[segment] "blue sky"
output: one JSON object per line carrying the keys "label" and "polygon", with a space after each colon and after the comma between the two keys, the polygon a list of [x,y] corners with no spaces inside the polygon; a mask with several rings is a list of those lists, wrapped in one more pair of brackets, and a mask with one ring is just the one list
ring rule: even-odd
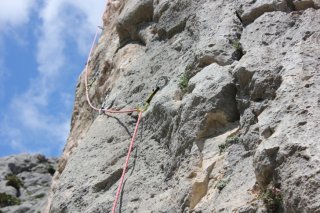
{"label": "blue sky", "polygon": [[69,132],[71,115],[73,106],[75,88],[79,75],[83,69],[90,46],[97,26],[101,24],[102,15],[105,9],[106,1],[102,0],[91,1],[79,0],[1,0],[0,4],[0,156],[22,153],[40,153],[50,156],[60,156]]}

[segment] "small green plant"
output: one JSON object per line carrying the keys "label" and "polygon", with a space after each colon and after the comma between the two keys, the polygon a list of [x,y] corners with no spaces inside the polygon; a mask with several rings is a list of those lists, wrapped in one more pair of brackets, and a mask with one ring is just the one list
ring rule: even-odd
{"label": "small green plant", "polygon": [[7,181],[6,185],[9,186],[11,186],[18,190],[20,190],[21,187],[23,187],[23,183],[17,176],[13,174],[10,174],[5,177],[5,178]]}
{"label": "small green plant", "polygon": [[187,71],[191,71],[193,68],[193,64],[188,64],[185,69]]}
{"label": "small green plant", "polygon": [[239,143],[240,139],[238,136],[233,136],[231,137],[227,137],[226,141],[227,142],[225,143],[230,145]]}
{"label": "small green plant", "polygon": [[39,194],[34,196],[35,199],[39,199],[45,197],[45,194],[43,193]]}
{"label": "small green plant", "polygon": [[20,205],[21,202],[20,199],[17,198],[11,195],[9,195],[5,193],[0,193],[0,208],[8,206],[19,205]]}
{"label": "small green plant", "polygon": [[216,185],[216,188],[220,191],[224,188],[225,188],[227,184],[228,184],[230,180],[228,179],[221,179],[221,181],[220,179]]}
{"label": "small green plant", "polygon": [[267,208],[268,212],[275,212],[281,208],[282,204],[282,197],[281,190],[277,187],[275,186],[273,182],[271,183],[270,183],[265,191],[260,195],[260,199],[262,199],[265,204]]}
{"label": "small green plant", "polygon": [[221,144],[218,146],[220,154],[223,152],[229,147],[233,144],[235,144],[239,143],[240,139],[238,136],[233,136],[231,137],[227,137],[226,141],[224,142],[226,143]]}
{"label": "small green plant", "polygon": [[224,144],[221,144],[218,146],[220,154],[225,151],[227,147],[228,147],[226,143],[222,143]]}
{"label": "small green plant", "polygon": [[55,172],[56,171],[52,165],[49,165],[47,168],[48,173],[49,173],[53,176]]}
{"label": "small green plant", "polygon": [[232,45],[234,49],[242,51],[242,46],[240,42],[240,40],[233,40],[232,43]]}
{"label": "small green plant", "polygon": [[188,85],[190,78],[187,73],[185,73],[181,75],[179,81],[179,87],[183,93],[186,93],[188,88]]}

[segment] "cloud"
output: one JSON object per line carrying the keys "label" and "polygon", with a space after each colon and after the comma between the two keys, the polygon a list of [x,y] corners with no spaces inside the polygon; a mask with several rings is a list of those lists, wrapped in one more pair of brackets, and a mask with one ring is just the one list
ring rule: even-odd
{"label": "cloud", "polygon": [[[65,58],[63,52],[65,48],[65,44],[67,39],[71,40],[76,42],[79,52],[83,54],[87,53],[90,43],[90,39],[92,39],[92,35],[96,28],[102,21],[102,13],[105,8],[105,1],[103,0],[95,1],[95,4],[89,1],[77,0],[50,0],[46,2],[45,7],[41,13],[41,19],[43,20],[43,24],[41,28],[42,37],[39,42],[39,46],[38,61],[40,65],[39,71],[45,73],[45,75],[49,75],[59,71],[59,68],[65,63],[64,58]],[[56,59],[55,65],[49,69],[46,66],[48,62],[52,63],[52,58]]]}
{"label": "cloud", "polygon": [[[38,134],[39,138],[46,138],[47,143],[55,144],[54,146],[59,148],[63,146],[69,133],[70,115],[64,112],[66,106],[71,107],[70,100],[73,100],[73,95],[63,91],[62,79],[69,75],[66,72],[73,63],[83,63],[82,61],[72,62],[68,56],[69,46],[71,43],[78,49],[72,50],[79,52],[83,57],[87,54],[97,25],[101,24],[102,14],[105,9],[105,0],[98,0],[94,2],[79,0],[45,0],[41,8],[37,7],[41,24],[37,30],[38,34],[37,50],[37,54],[36,58],[38,66],[37,71],[37,76],[31,79],[29,88],[25,92],[14,97],[11,101],[10,107],[11,117],[8,122],[7,129],[21,134],[12,134],[8,136],[11,142],[11,146],[21,150],[26,147],[23,138],[20,136],[29,130],[28,134]],[[30,8],[34,7],[34,0],[18,0],[23,4],[14,9],[23,13],[19,16],[10,18],[6,15],[2,15],[0,10],[0,22],[12,25],[18,25],[27,22]],[[16,0],[5,5],[13,11],[12,7],[17,5]],[[52,150],[44,149],[43,143],[38,150],[44,150],[49,156]],[[61,105],[59,109],[55,108],[54,112],[50,111],[52,105]],[[33,152],[34,147],[27,147],[28,152]]]}
{"label": "cloud", "polygon": [[10,34],[11,36],[15,38],[18,43],[23,43],[18,34],[14,33],[14,29],[24,24],[28,23],[32,9],[34,9],[36,5],[36,0],[12,0],[14,1],[8,0],[10,1],[1,1],[0,6],[0,102],[4,95],[3,82],[5,79],[5,73],[7,70],[5,66],[5,62],[3,57],[5,50],[5,45],[3,41],[3,37]]}
{"label": "cloud", "polygon": [[0,10],[0,28],[7,25],[13,27],[14,27],[27,23],[29,20],[31,9],[35,6],[36,0],[9,0],[5,1],[1,1]]}

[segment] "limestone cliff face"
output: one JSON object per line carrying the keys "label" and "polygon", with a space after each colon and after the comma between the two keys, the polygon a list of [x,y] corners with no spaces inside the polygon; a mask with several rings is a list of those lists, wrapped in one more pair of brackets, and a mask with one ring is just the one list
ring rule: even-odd
{"label": "limestone cliff face", "polygon": [[[320,212],[320,143],[319,139],[320,117],[320,19],[319,0],[167,0],[126,0],[122,1],[111,1],[104,15],[104,29],[89,64],[90,72],[90,97],[95,105],[117,109],[135,108],[142,105],[161,77],[168,79],[168,84],[154,96],[148,109],[144,113],[118,208],[122,212]],[[137,113],[127,114],[98,115],[87,105],[82,73],[77,87],[71,132],[53,182],[47,212],[110,212],[132,133],[137,119]]]}

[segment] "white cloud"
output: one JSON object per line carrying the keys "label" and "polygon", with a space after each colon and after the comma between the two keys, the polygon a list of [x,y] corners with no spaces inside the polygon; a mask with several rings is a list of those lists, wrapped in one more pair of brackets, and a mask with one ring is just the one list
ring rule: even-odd
{"label": "white cloud", "polygon": [[[15,111],[17,122],[24,128],[28,129],[33,132],[37,132],[49,136],[61,146],[65,143],[69,131],[70,115],[61,112],[59,116],[50,114],[46,107],[53,105],[51,96],[57,92],[57,87],[61,79],[66,75],[65,71],[68,64],[66,55],[66,49],[70,41],[77,44],[78,51],[83,55],[87,54],[90,46],[90,43],[97,26],[102,22],[102,14],[105,8],[105,0],[100,0],[95,2],[79,0],[46,0],[39,14],[42,24],[39,28],[40,36],[38,39],[38,50],[37,54],[38,72],[38,76],[32,80],[30,86],[26,92],[15,97],[12,101],[10,110]],[[70,106],[70,100],[73,95],[63,92],[57,96],[61,104]],[[12,146],[23,147],[18,140],[13,140]],[[84,62],[74,62],[78,64]]]}
{"label": "white cloud", "polygon": [[18,34],[13,30],[16,28],[24,24],[28,23],[32,9],[36,7],[36,0],[1,0],[0,3],[0,101],[4,94],[3,86],[3,82],[5,78],[5,73],[6,69],[3,54],[5,51],[5,44],[3,40],[4,34],[9,35],[14,38],[16,42],[23,45],[24,43]]}
{"label": "white cloud", "polygon": [[0,3],[0,27],[6,25],[12,26],[12,27],[20,25],[28,22],[29,20],[30,13],[32,8],[35,6],[36,0],[2,0]]}
{"label": "white cloud", "polygon": [[5,79],[5,74],[6,70],[4,58],[5,46],[3,39],[4,34],[9,34],[13,37],[16,38],[18,43],[23,43],[17,35],[13,32],[12,28],[18,27],[20,25],[27,23],[29,19],[30,13],[35,4],[35,0],[2,0],[0,3],[0,102],[4,95],[3,83]]}
{"label": "white cloud", "polygon": [[[63,52],[65,48],[66,38],[70,39],[76,42],[78,47],[78,51],[83,54],[86,54],[90,45],[90,40],[96,28],[102,21],[102,13],[105,8],[105,1],[103,0],[95,1],[95,4],[89,1],[77,0],[47,0],[44,8],[41,13],[41,17],[43,21],[43,24],[41,28],[42,36],[40,39],[39,44],[38,61],[40,65],[39,70],[42,73],[47,76],[60,72],[61,67],[65,64]],[[55,63],[51,64],[54,58]],[[46,66],[50,63],[50,67]]]}

